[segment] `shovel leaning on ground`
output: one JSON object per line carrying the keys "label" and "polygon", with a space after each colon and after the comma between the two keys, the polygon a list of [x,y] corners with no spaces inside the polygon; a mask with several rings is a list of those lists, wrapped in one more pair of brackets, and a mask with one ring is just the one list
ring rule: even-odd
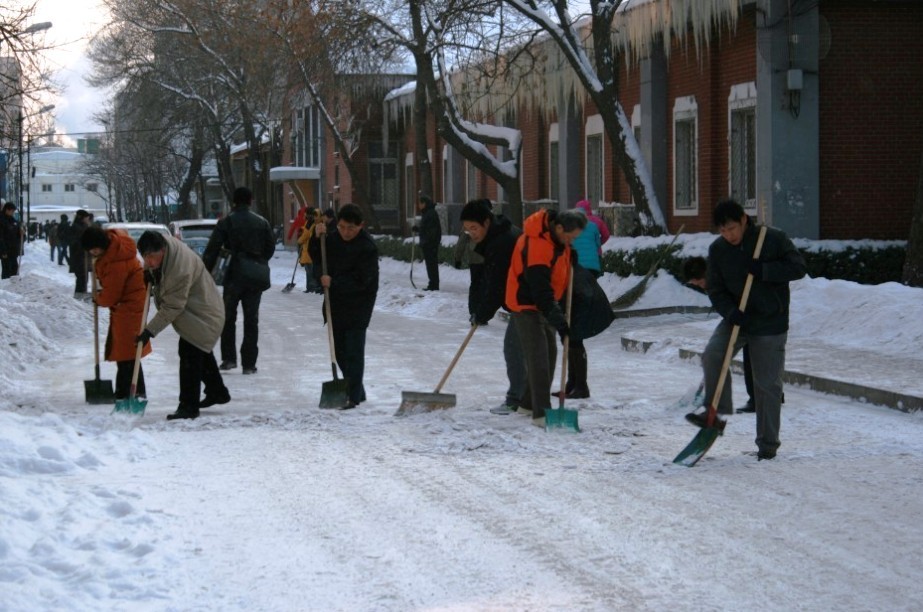
{"label": "shovel leaning on ground", "polygon": [[[564,429],[579,432],[578,411],[565,408],[565,390],[567,378],[567,370],[569,347],[569,334],[563,337],[561,379],[558,409],[547,409],[545,415],[545,430]],[[565,319],[569,327],[572,307],[573,289],[573,271],[572,268],[569,272],[568,285],[566,299]]]}
{"label": "shovel leaning on ground", "polygon": [[87,404],[112,404],[115,400],[112,380],[100,380],[100,358],[99,335],[99,308],[96,302],[97,290],[97,279],[95,269],[91,272],[92,276],[92,285],[94,320],[94,345],[95,367],[95,378],[92,380],[84,380],[86,399]]}
{"label": "shovel leaning on ground", "polygon": [[[137,342],[136,352],[128,398],[117,400],[112,413],[128,413],[132,414],[143,415],[148,402],[146,398],[139,398],[136,394],[143,348],[143,342]],[[143,333],[146,325],[149,309],[151,290],[151,284],[146,284],[146,292],[141,324],[139,334]]]}
{"label": "shovel leaning on ground", "polygon": [[[319,404],[320,408],[342,409],[349,407],[349,383],[347,379],[338,377],[338,366],[335,355],[335,347],[332,326],[332,318],[330,301],[329,288],[323,286],[324,296],[324,305],[326,317],[326,323],[333,379],[322,383],[322,390]],[[322,275],[327,276],[326,234],[320,237],[322,260]]]}
{"label": "shovel leaning on ground", "polygon": [[[674,459],[673,463],[691,467],[695,465],[706,453],[714,443],[718,436],[723,434],[726,421],[717,418],[717,408],[729,370],[740,328],[738,325],[734,325],[731,334],[722,367],[713,398],[707,409],[706,418],[706,426],[700,429],[696,436]],[[745,311],[753,281],[752,272],[748,274],[738,307],[740,311]],[[760,256],[767,229],[764,224],[760,231],[753,255],[754,261]]]}
{"label": "shovel leaning on ground", "polygon": [[292,275],[291,281],[282,289],[282,293],[290,293],[294,289],[295,285],[295,275],[296,275],[299,262],[299,258],[296,254],[295,260],[295,264]]}
{"label": "shovel leaning on ground", "polygon": [[434,410],[454,407],[457,402],[455,394],[442,394],[441,390],[471,339],[478,326],[477,324],[473,324],[437,386],[433,392],[421,392],[403,391],[402,396],[402,402],[394,416],[400,416],[433,411]]}

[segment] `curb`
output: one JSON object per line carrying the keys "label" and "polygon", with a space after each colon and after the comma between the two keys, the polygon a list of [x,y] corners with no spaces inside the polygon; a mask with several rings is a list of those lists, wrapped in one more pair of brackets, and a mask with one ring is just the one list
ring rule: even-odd
{"label": "curb", "polygon": [[[923,398],[899,393],[891,391],[789,370],[784,370],[783,381],[787,384],[796,385],[820,392],[854,399],[858,401],[884,406],[907,413],[912,413],[923,409]],[[624,351],[646,353],[656,342],[638,340],[622,337],[621,344]],[[703,352],[681,348],[677,350],[679,357],[686,360],[701,359]],[[738,374],[742,374],[742,362],[735,359],[732,363],[732,370]]]}

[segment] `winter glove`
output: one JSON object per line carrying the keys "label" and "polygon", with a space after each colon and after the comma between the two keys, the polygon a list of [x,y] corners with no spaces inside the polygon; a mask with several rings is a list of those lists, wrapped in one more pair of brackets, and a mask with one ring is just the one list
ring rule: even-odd
{"label": "winter glove", "polygon": [[153,334],[149,330],[145,328],[136,338],[136,344],[140,343],[142,346],[147,343],[153,338]]}
{"label": "winter glove", "polygon": [[742,311],[736,308],[730,315],[727,319],[730,324],[737,326],[742,326],[748,321],[748,316]]}
{"label": "winter glove", "polygon": [[751,259],[748,264],[748,272],[753,275],[755,279],[762,280],[763,276],[763,262],[755,259]]}
{"label": "winter glove", "polygon": [[455,260],[454,263],[454,268],[457,269],[461,269],[462,267],[462,262],[459,260]]}
{"label": "winter glove", "polygon": [[471,325],[485,326],[488,325],[488,321],[484,320],[478,320],[477,313],[472,313],[470,316],[469,321]]}
{"label": "winter glove", "polygon": [[560,321],[555,327],[558,334],[563,344],[565,338],[569,336],[570,332],[568,324],[564,321]]}
{"label": "winter glove", "polygon": [[160,269],[153,270],[149,269],[144,269],[144,279],[146,284],[149,285],[157,284],[161,280],[162,274]]}

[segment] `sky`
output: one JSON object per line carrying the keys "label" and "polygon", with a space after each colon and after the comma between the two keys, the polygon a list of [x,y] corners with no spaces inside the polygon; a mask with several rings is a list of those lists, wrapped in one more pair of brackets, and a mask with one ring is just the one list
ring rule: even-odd
{"label": "sky", "polygon": [[[706,314],[619,319],[602,335],[588,341],[590,399],[566,402],[579,416],[581,433],[545,432],[520,415],[490,415],[506,389],[501,343],[506,323],[496,319],[476,333],[441,391],[458,399],[455,408],[395,418],[404,393],[432,391],[467,332],[467,271],[441,266],[441,292],[414,291],[408,263],[381,259],[381,284],[368,338],[366,383],[369,401],[344,412],[317,409],[321,385],[332,377],[319,296],[300,292],[305,281],[292,252],[278,251],[272,262],[273,287],[262,295],[258,374],[224,373],[233,400],[185,423],[164,420],[177,406],[176,334],[167,330],[153,340],[154,352],[144,361],[149,403],[144,416],[123,418],[85,402],[84,381],[93,379],[93,307],[72,297],[73,277],[49,258],[47,244],[29,243],[20,276],[0,283],[0,577],[0,608],[6,612],[131,610],[148,611],[384,611],[839,610],[916,610],[922,600],[923,415],[786,385],[779,455],[774,461],[756,461],[753,415],[734,415],[708,455],[692,469],[671,463],[696,432],[684,419],[702,375],[697,363],[679,358],[678,348],[702,349],[717,318]],[[788,367],[921,396],[922,289],[807,278],[792,284],[792,324],[787,350]],[[635,308],[705,304],[705,298],[662,273],[654,278]],[[684,255],[703,254],[713,235],[681,235]],[[612,299],[639,280],[605,275],[600,283]],[[652,343],[646,353],[623,351],[623,337]],[[606,246],[628,248],[654,241],[614,238]],[[732,393],[739,407],[747,398],[737,375]],[[114,364],[102,363],[101,378],[114,379]],[[421,287],[425,269],[417,263],[412,274]],[[296,291],[280,292],[295,271]]]}
{"label": "sky", "polygon": [[84,82],[84,77],[92,69],[84,51],[91,37],[105,24],[105,10],[99,0],[37,0],[33,23],[49,21],[54,25],[45,33],[45,41],[52,48],[47,54],[48,61],[56,75],[56,79],[65,89],[47,103],[56,105],[53,112],[57,133],[68,134],[99,131],[103,128],[91,118],[105,103],[105,93],[92,88]]}

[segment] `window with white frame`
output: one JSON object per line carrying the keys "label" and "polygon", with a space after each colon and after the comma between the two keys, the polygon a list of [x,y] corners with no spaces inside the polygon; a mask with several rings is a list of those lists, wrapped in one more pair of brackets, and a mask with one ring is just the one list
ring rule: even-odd
{"label": "window with white frame", "polygon": [[750,212],[756,212],[757,203],[756,190],[756,89],[754,81],[732,86],[728,101],[729,141],[729,195]]}
{"label": "window with white frame", "polygon": [[477,181],[477,170],[473,163],[469,160],[466,160],[466,202],[478,198]]}
{"label": "window with white frame", "polygon": [[[370,182],[369,186],[370,200],[378,208],[393,210],[399,210],[399,200],[398,159],[385,155],[385,149],[382,141],[370,141],[368,150],[369,158],[368,162]],[[336,176],[335,180],[339,185],[339,165],[335,167]],[[396,146],[392,144],[387,150],[391,151],[396,150]]]}
{"label": "window with white frame", "polygon": [[317,107],[312,105],[304,107],[295,111],[294,115],[292,135],[294,156],[294,164],[299,167],[320,167],[320,142],[321,136],[320,115]]}
{"label": "window with white frame", "polygon": [[64,191],[67,192],[75,192],[75,184],[70,183],[66,183],[65,185],[64,183]]}
{"label": "window with white frame", "polygon": [[604,170],[603,123],[600,115],[593,115],[586,121],[585,152],[585,197],[595,206],[604,199]]}
{"label": "window with white frame", "polygon": [[673,146],[673,200],[674,211],[678,214],[689,214],[697,212],[698,204],[697,161],[697,106],[694,96],[676,98],[673,113],[673,129],[674,133]]}
{"label": "window with white frame", "polygon": [[53,187],[52,184],[42,184],[42,192],[44,193],[48,193],[53,191]]}
{"label": "window with white frame", "polygon": [[407,219],[413,219],[416,215],[416,206],[417,202],[414,169],[414,153],[406,153],[405,160],[405,209]]}
{"label": "window with white frame", "polygon": [[[632,130],[636,141],[640,149],[641,145],[642,131],[641,124],[642,126],[642,117],[641,106],[640,104],[636,104],[633,109],[631,122],[632,126]],[[635,202],[633,194],[630,194],[630,202],[634,204]]]}
{"label": "window with white frame", "polygon": [[549,139],[548,180],[548,198],[556,200],[560,199],[559,186],[559,124],[554,122],[549,129]]}

